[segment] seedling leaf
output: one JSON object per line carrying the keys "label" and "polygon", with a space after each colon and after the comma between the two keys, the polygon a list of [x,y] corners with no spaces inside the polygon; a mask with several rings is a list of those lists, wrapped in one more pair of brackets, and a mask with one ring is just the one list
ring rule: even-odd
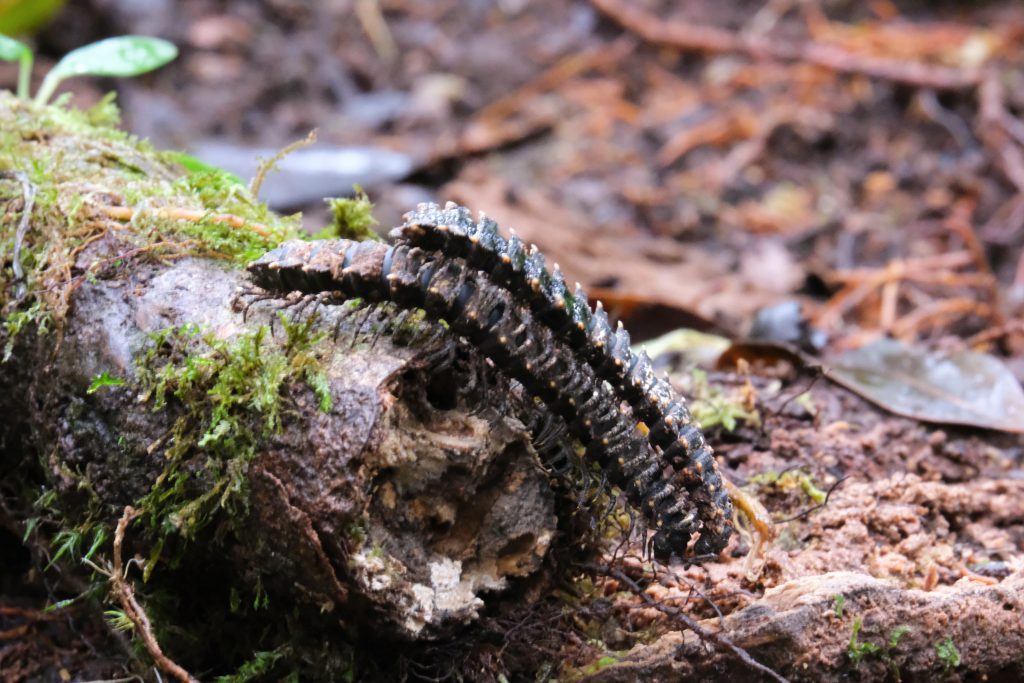
{"label": "seedling leaf", "polygon": [[0,60],[7,61],[20,61],[17,96],[22,99],[27,99],[33,60],[33,53],[27,45],[7,36],[0,34]]}
{"label": "seedling leaf", "polygon": [[114,77],[129,77],[143,74],[165,65],[177,56],[178,50],[172,43],[159,38],[129,35],[110,38],[84,46],[70,52],[47,74],[36,96],[36,102],[42,104],[49,100],[59,83],[66,78],[83,75]]}
{"label": "seedling leaf", "polygon": [[27,45],[19,41],[4,35],[0,34],[0,60],[7,61],[17,61],[23,58],[24,54],[29,54],[30,50]]}

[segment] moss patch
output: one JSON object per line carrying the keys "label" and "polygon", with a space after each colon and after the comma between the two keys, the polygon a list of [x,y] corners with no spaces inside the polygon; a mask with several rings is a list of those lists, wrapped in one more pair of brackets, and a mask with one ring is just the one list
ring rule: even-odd
{"label": "moss patch", "polygon": [[325,200],[332,214],[332,224],[318,236],[325,238],[334,237],[361,241],[368,240],[381,241],[381,237],[372,229],[378,222],[372,215],[374,206],[360,186],[356,185],[354,189],[355,195],[350,198],[330,198]]}
{"label": "moss patch", "polygon": [[161,535],[178,534],[192,540],[218,510],[238,511],[246,506],[246,474],[261,442],[281,429],[281,417],[292,388],[302,382],[315,394],[320,410],[330,411],[332,404],[329,386],[317,350],[325,335],[313,333],[314,318],[292,323],[282,312],[280,319],[286,339],[282,347],[269,342],[266,325],[227,341],[202,333],[193,325],[171,328],[152,336],[153,345],[140,361],[139,376],[143,400],[151,403],[153,411],[170,410],[177,416],[162,446],[167,464],[148,494],[138,503]]}
{"label": "moss patch", "polygon": [[[113,277],[139,259],[171,259],[192,255],[215,257],[241,265],[284,240],[300,236],[298,217],[279,218],[228,174],[215,170],[189,172],[177,163],[177,154],[157,151],[148,143],[117,129],[118,111],[111,97],[86,112],[71,109],[60,103],[38,107],[0,90],[0,251],[5,257],[0,267],[0,320],[5,344],[25,327],[34,326],[39,332],[60,327],[72,292],[82,282],[91,278]],[[26,185],[34,194],[30,218],[20,240],[18,235],[26,207]],[[17,278],[18,266],[25,274]]]}

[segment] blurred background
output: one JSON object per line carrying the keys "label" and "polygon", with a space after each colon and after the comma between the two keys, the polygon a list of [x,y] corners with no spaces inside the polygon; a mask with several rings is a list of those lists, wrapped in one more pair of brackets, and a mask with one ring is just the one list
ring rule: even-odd
{"label": "blurred background", "polygon": [[[27,33],[40,51],[35,80],[62,54],[91,41],[128,32],[161,36],[181,47],[180,59],[144,78],[113,81],[74,79],[62,86],[83,107],[116,89],[127,129],[163,147],[188,150],[206,161],[250,175],[261,158],[317,129],[318,145],[292,155],[264,186],[263,196],[281,211],[302,211],[311,230],[328,222],[322,196],[345,195],[359,182],[376,202],[382,232],[421,200],[455,200],[487,213],[539,245],[564,271],[628,317],[641,338],[682,325],[741,337],[762,308],[794,300],[836,348],[854,347],[886,335],[913,342],[986,334],[985,345],[1019,366],[1021,301],[1024,297],[1024,121],[1024,5],[1015,0],[984,2],[861,0],[592,0],[532,2],[528,0],[246,0],[85,0],[67,3],[3,1],[5,29]],[[5,64],[0,82],[13,86],[15,65]]]}

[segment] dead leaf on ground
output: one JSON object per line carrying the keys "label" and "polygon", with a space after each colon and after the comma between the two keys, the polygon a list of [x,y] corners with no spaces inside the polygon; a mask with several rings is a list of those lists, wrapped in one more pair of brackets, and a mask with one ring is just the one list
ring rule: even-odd
{"label": "dead leaf on ground", "polygon": [[1024,434],[1024,389],[1004,364],[992,356],[971,351],[959,351],[947,354],[933,353],[889,339],[882,339],[867,346],[844,353],[835,360],[826,374],[829,378],[868,400],[894,413],[928,422],[964,425]]}

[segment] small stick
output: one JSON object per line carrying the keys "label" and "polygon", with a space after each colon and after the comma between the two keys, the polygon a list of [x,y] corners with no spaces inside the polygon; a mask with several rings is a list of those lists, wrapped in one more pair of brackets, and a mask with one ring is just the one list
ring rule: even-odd
{"label": "small stick", "polygon": [[305,139],[298,140],[286,146],[279,151],[271,158],[260,163],[256,173],[249,185],[249,193],[256,197],[268,173],[273,169],[276,164],[289,154],[295,151],[309,146],[313,144],[317,141],[317,129],[312,129]]}
{"label": "small stick", "polygon": [[144,610],[135,598],[132,587],[125,579],[122,558],[122,547],[127,524],[143,513],[130,506],[126,506],[123,514],[116,527],[113,550],[113,570],[110,575],[111,583],[126,615],[130,619],[149,654],[160,669],[183,683],[199,683],[186,670],[167,657],[162,651],[152,631],[152,627]]}
{"label": "small stick", "polygon": [[791,517],[776,521],[775,524],[783,524],[801,519],[806,517],[811,513],[826,506],[832,493],[837,489],[839,485],[850,477],[844,476],[836,481],[828,490],[824,501],[805,510]]}
{"label": "small stick", "polygon": [[787,62],[801,62],[813,64],[836,72],[857,74],[915,86],[940,90],[956,90],[976,87],[983,79],[982,69],[960,69],[894,59],[854,54],[840,47],[811,41],[796,46],[782,45],[761,36],[737,34],[721,28],[680,22],[667,22],[662,18],[619,0],[589,0],[599,11],[648,42],[678,49],[712,54],[731,53],[743,53],[755,59],[766,58]]}
{"label": "small stick", "polygon": [[591,569],[598,571],[618,580],[626,585],[632,592],[640,597],[649,606],[677,620],[696,634],[700,638],[730,652],[740,661],[750,668],[761,673],[779,683],[790,683],[787,679],[768,667],[759,663],[744,649],[738,646],[722,634],[707,630],[691,617],[687,615],[680,609],[659,602],[643,591],[635,581],[621,570],[614,568],[589,565]]}
{"label": "small stick", "polygon": [[[241,217],[231,214],[219,214],[203,211],[169,207],[156,209],[151,211],[154,216],[173,220],[183,220],[193,222],[207,220],[216,223],[223,223],[235,228],[247,228],[264,237],[268,237],[272,234],[268,227],[260,223],[248,221]],[[132,221],[139,212],[135,208],[98,205],[98,209],[109,218],[124,221]]]}

